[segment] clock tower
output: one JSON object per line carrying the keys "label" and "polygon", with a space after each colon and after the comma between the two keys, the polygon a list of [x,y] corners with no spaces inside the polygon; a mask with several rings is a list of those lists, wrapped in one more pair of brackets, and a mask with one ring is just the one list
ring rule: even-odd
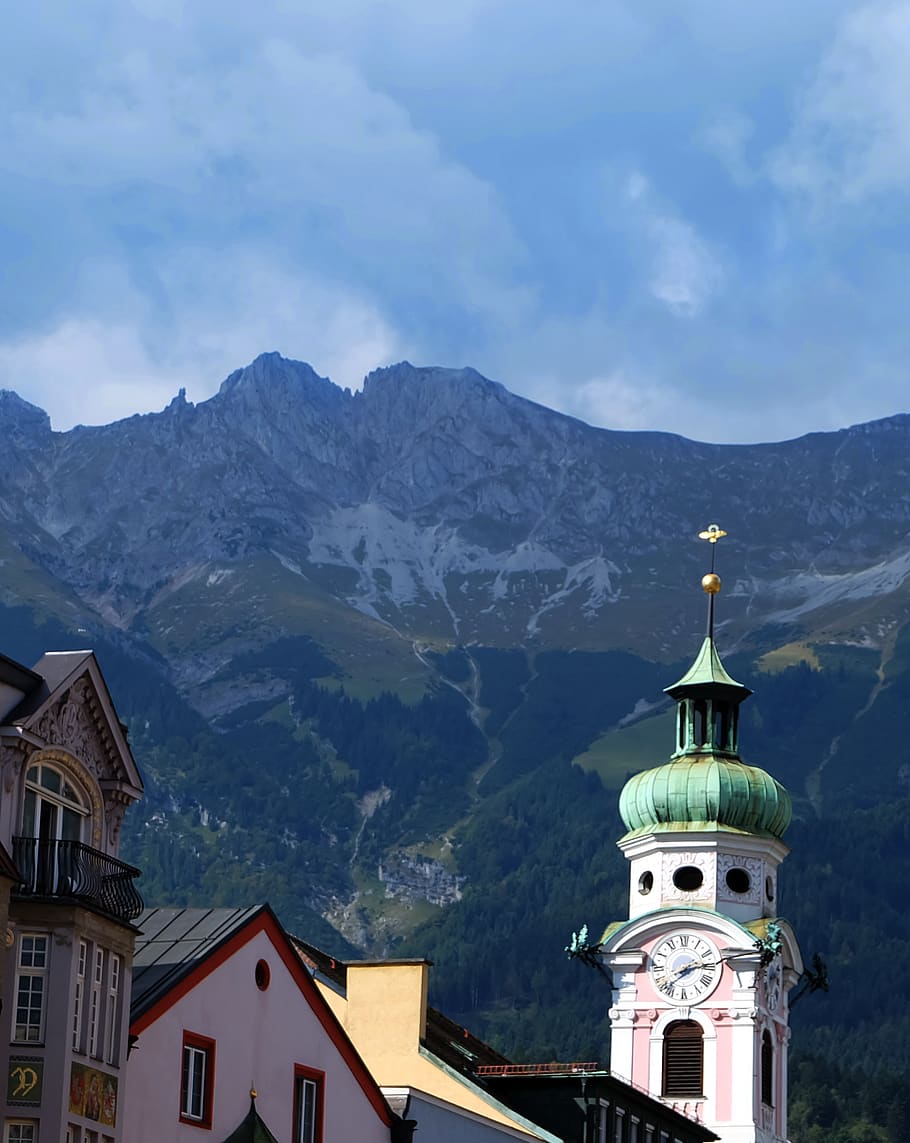
{"label": "clock tower", "polygon": [[600,944],[600,958],[612,974],[611,1071],[711,1126],[724,1143],[782,1143],[786,1140],[788,993],[804,970],[798,946],[789,924],[777,915],[778,868],[789,851],[781,838],[791,818],[791,802],[786,790],[765,771],[745,763],[739,755],[739,708],[752,692],[728,674],[714,645],[714,600],[722,584],[713,570],[715,544],[725,533],[714,525],[700,535],[712,544],[712,570],[701,583],[709,597],[708,630],[691,668],[665,692],[677,703],[674,750],[667,764],[633,775],[620,794],[620,813],[627,831],[618,843],[630,865],[629,918],[608,926]]}

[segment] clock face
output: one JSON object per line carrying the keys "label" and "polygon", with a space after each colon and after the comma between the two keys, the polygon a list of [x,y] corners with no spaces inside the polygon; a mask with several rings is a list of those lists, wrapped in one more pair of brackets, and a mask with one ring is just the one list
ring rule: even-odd
{"label": "clock face", "polygon": [[713,992],[721,977],[723,966],[717,949],[707,938],[695,932],[678,932],[661,939],[653,948],[648,969],[652,984],[659,994],[676,1004],[685,1004],[701,1000]]}

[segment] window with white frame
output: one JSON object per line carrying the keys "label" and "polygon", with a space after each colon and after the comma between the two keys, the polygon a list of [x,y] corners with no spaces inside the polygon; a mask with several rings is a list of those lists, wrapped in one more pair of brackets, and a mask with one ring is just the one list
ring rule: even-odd
{"label": "window with white frame", "polygon": [[322,1102],[324,1082],[324,1073],[296,1065],[295,1070],[294,1103],[294,1131],[292,1143],[323,1143],[322,1120],[323,1115]]}
{"label": "window with white frame", "polygon": [[121,958],[118,954],[110,953],[108,988],[105,1022],[105,1058],[110,1063],[115,1063],[117,1059],[117,1019],[119,1012],[119,1002],[121,967]]}
{"label": "window with white frame", "polygon": [[47,934],[23,933],[20,938],[18,951],[14,1040],[20,1042],[38,1043],[43,1041],[43,1037],[49,950],[49,939]]}
{"label": "window with white frame", "polygon": [[72,1034],[72,1046],[75,1051],[82,1051],[82,1025],[85,990],[85,982],[88,954],[88,947],[85,941],[80,940],[78,947],[74,1000]]}
{"label": "window with white frame", "polygon": [[89,1000],[88,1052],[92,1056],[97,1056],[99,1052],[101,1027],[101,1011],[103,991],[104,950],[96,945],[92,960],[92,973]]}
{"label": "window with white frame", "polygon": [[215,1048],[215,1041],[190,1032],[185,1031],[183,1038],[181,1072],[180,1117],[182,1121],[211,1128],[213,1109]]}
{"label": "window with white frame", "polygon": [[5,1143],[38,1143],[38,1126],[36,1120],[7,1120],[4,1137]]}

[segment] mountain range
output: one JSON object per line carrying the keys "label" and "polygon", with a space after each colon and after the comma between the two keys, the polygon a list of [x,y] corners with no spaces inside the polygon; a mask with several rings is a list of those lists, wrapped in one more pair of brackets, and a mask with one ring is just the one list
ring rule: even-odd
{"label": "mountain range", "polygon": [[[695,536],[712,521],[729,531],[716,553],[724,587],[718,603],[718,642],[730,670],[756,692],[743,726],[743,751],[790,787],[798,814],[783,878],[789,917],[830,960],[832,980],[850,1003],[811,999],[802,1007],[807,1049],[830,1061],[848,1031],[867,1076],[910,1065],[910,1048],[892,1049],[895,1035],[910,1045],[910,985],[887,976],[887,962],[910,936],[902,895],[910,869],[910,738],[902,730],[910,692],[910,415],[784,442],[744,446],[698,443],[670,434],[599,430],[520,398],[474,371],[397,365],[369,374],[360,393],[340,389],[305,365],[267,353],[229,376],[213,398],[193,406],[181,392],[163,412],[54,433],[47,415],[9,391],[0,392],[0,614],[3,652],[28,661],[46,647],[95,647],[148,782],[148,798],[125,828],[127,854],[144,868],[147,899],[238,904],[269,897],[287,924],[340,951],[406,949],[435,957],[440,1003],[512,1051],[604,1058],[607,997],[591,1017],[592,982],[561,951],[582,920],[595,929],[623,912],[626,877],[617,851],[616,792],[630,772],[664,761],[673,743],[663,691],[697,650],[706,606],[698,584],[712,553]],[[888,980],[891,1010],[886,1030],[861,1005],[869,980]]]}

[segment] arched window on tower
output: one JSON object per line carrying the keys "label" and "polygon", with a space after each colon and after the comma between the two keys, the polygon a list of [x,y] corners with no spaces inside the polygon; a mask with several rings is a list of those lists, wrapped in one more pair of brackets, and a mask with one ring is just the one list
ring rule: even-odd
{"label": "arched window on tower", "polygon": [[766,1029],[763,1033],[761,1047],[761,1097],[762,1103],[770,1107],[774,1106],[774,1050],[770,1032]]}
{"label": "arched window on tower", "polygon": [[673,1098],[693,1098],[703,1096],[703,1032],[699,1024],[690,1020],[671,1022],[664,1035],[663,1054],[663,1096]]}

